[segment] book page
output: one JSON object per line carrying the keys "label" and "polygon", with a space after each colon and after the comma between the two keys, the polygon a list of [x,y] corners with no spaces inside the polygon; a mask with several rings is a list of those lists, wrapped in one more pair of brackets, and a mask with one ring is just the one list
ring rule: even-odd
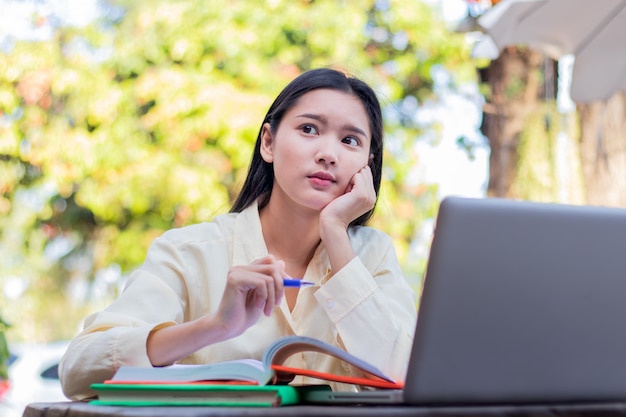
{"label": "book page", "polygon": [[359,369],[365,373],[371,376],[377,377],[389,382],[394,382],[394,381],[372,365],[341,349],[320,340],[303,336],[289,336],[276,340],[266,351],[263,358],[263,362],[266,367],[270,368],[274,365],[282,365],[291,355],[301,352],[316,352],[330,355],[339,359]]}
{"label": "book page", "polygon": [[180,364],[176,364],[164,367],[139,367],[121,366],[111,380],[115,382],[123,381],[126,382],[136,381],[147,382],[189,382],[207,380],[231,380],[252,381],[261,385],[267,384],[271,377],[271,370],[265,368],[262,362],[254,359],[244,359],[221,362],[213,364],[196,365]]}

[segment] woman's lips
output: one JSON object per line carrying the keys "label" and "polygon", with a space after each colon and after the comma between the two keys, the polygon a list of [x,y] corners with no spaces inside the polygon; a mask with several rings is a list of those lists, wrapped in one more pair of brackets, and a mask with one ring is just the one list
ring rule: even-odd
{"label": "woman's lips", "polygon": [[336,181],[335,180],[334,176],[328,173],[322,172],[317,172],[307,177],[309,180],[313,185],[320,186],[327,186],[332,184]]}

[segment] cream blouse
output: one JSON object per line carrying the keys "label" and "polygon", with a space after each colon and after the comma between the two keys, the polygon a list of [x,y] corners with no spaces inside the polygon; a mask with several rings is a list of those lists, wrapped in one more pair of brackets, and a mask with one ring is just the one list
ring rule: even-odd
{"label": "cream blouse", "polygon": [[[151,366],[146,349],[146,340],[151,330],[192,320],[217,310],[224,290],[228,271],[233,265],[246,265],[268,253],[262,233],[256,202],[240,213],[229,213],[216,217],[213,221],[170,230],[155,240],[149,249],[144,264],[131,275],[125,289],[115,301],[103,311],[90,315],[85,321],[83,330],[71,343],[60,364],[59,372],[64,392],[72,400],[82,400],[96,395],[89,388],[90,384],[109,379],[121,365]],[[269,318],[263,315],[258,322],[238,337],[208,346],[183,359],[180,363],[197,364],[244,358],[261,359],[264,349],[277,338],[294,334],[313,337],[340,347],[372,364],[394,379],[404,380],[416,319],[415,294],[403,277],[391,239],[381,231],[367,227],[354,227],[349,230],[350,239],[357,256],[343,268],[333,274],[324,245],[320,244],[303,277],[317,285],[300,288],[295,306],[290,313],[285,297]],[[293,355],[285,365],[347,375],[359,376],[354,370],[326,355],[312,352]],[[334,389],[354,389],[335,383]],[[315,381],[300,379],[294,382],[311,383]]]}

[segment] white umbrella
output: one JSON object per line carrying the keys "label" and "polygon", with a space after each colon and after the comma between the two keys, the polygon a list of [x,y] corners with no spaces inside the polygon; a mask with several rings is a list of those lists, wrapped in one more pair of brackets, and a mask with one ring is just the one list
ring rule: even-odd
{"label": "white umbrella", "polygon": [[494,58],[507,45],[526,45],[531,48],[544,53],[555,60],[566,55],[573,55],[575,59],[573,69],[570,96],[575,102],[586,102],[608,98],[617,91],[626,91],[626,0],[503,0],[487,11],[478,20],[478,24],[489,34],[474,47],[473,55]]}

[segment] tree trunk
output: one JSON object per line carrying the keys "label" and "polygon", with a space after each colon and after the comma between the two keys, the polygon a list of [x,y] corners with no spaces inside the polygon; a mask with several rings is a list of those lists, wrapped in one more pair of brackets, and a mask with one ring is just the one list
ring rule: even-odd
{"label": "tree trunk", "polygon": [[489,141],[491,150],[490,161],[490,174],[487,195],[491,197],[516,197],[512,188],[517,174],[518,152],[518,146],[520,142],[520,136],[524,129],[527,118],[531,113],[535,112],[545,91],[542,75],[542,66],[544,62],[544,55],[526,48],[518,47],[507,47],[481,74],[482,81],[487,83],[491,89],[484,108],[481,130]]}
{"label": "tree trunk", "polygon": [[587,104],[578,104],[577,108],[580,118],[580,150],[582,170],[587,203],[593,205],[626,207],[626,94],[618,93],[606,101]]}

